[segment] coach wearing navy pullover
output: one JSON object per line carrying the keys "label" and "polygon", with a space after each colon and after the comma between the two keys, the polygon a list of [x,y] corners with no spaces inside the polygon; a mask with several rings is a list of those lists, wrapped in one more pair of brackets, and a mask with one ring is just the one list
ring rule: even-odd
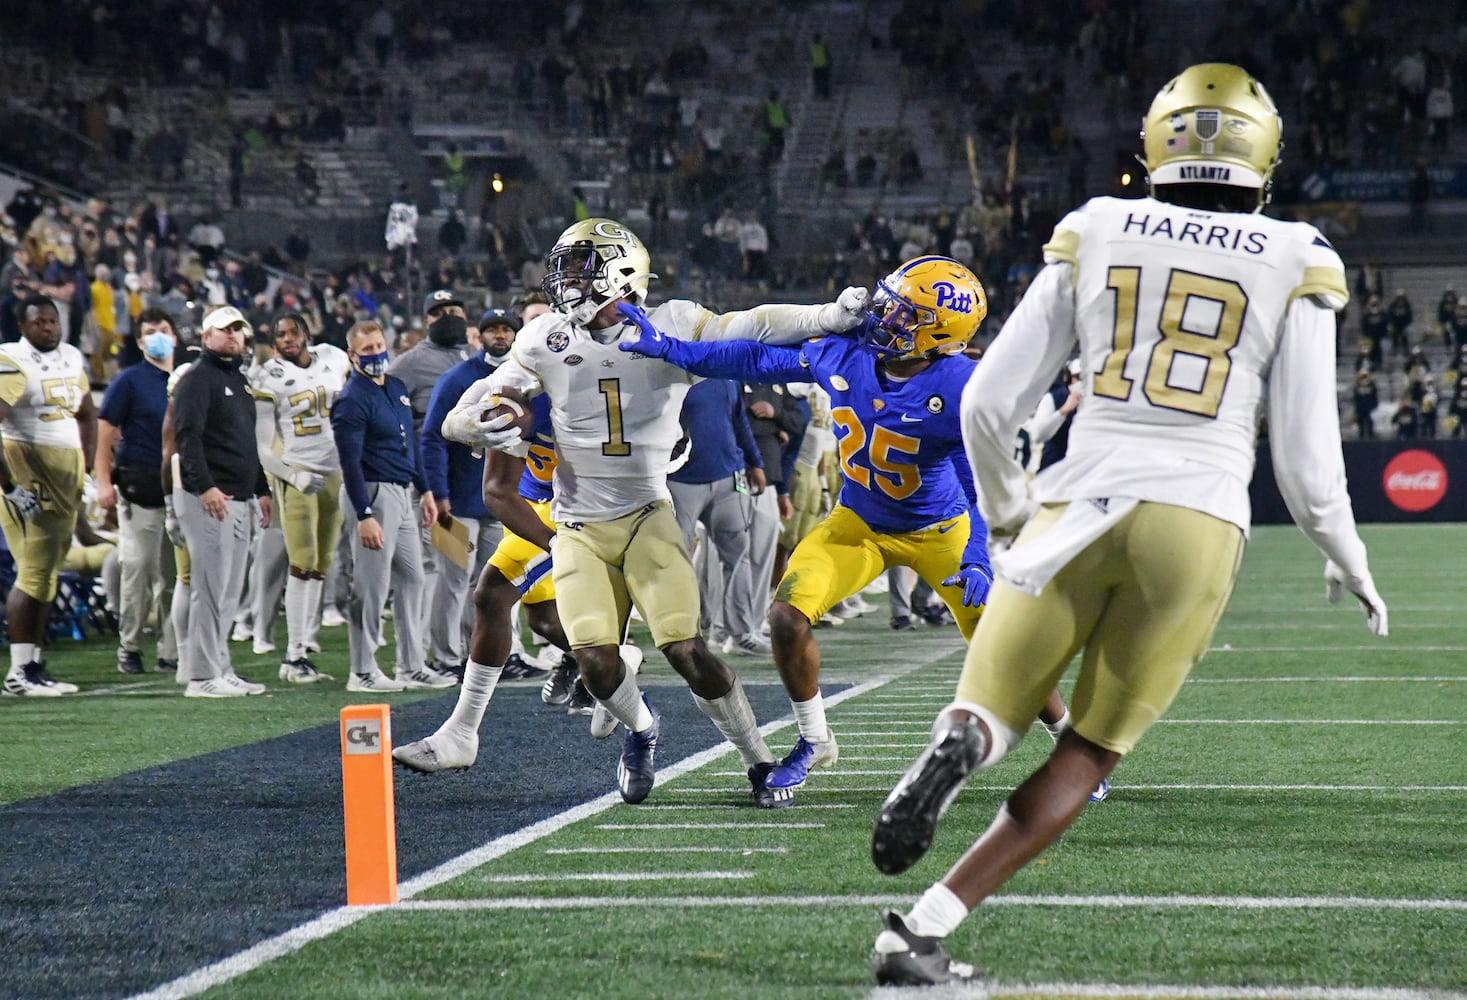
{"label": "coach wearing navy pullover", "polygon": [[[347,691],[389,692],[411,687],[443,687],[454,683],[423,671],[422,624],[419,613],[423,583],[421,540],[409,490],[415,484],[421,492],[422,524],[431,524],[437,517],[437,505],[419,470],[411,405],[406,384],[386,373],[389,356],[382,327],[368,320],[354,325],[348,333],[349,356],[354,370],[332,408],[331,421],[343,472],[342,508],[356,512],[357,531],[351,535],[354,572],[348,619],[351,673]],[[387,678],[376,665],[375,652],[383,644],[382,617],[389,591],[393,592],[396,643],[405,650],[395,679]]]}
{"label": "coach wearing navy pullover", "polygon": [[[720,620],[727,637],[723,651],[768,656],[770,644],[759,632],[765,609],[757,602],[749,551],[754,494],[765,490],[765,473],[739,385],[729,380],[709,379],[694,385],[687,394],[680,418],[690,442],[690,456],[686,464],[667,478],[677,519],[690,551],[695,524],[701,520],[723,573],[701,572],[705,616]],[[699,565],[709,571],[715,563],[704,554]]]}
{"label": "coach wearing navy pullover", "polygon": [[201,336],[203,351],[198,361],[177,381],[171,402],[176,451],[180,461],[181,493],[176,500],[176,513],[192,562],[187,643],[187,697],[221,698],[263,693],[266,686],[248,682],[233,671],[228,650],[228,634],[242,591],[251,531],[249,497],[258,497],[263,526],[273,517],[273,505],[254,439],[255,404],[242,368],[249,325],[237,308],[222,306],[205,317]]}

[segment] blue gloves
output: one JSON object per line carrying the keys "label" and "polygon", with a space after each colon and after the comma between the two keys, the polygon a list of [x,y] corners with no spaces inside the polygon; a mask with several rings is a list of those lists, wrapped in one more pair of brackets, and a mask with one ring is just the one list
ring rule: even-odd
{"label": "blue gloves", "polygon": [[657,359],[665,359],[671,349],[671,340],[663,332],[656,328],[645,312],[639,306],[627,301],[617,302],[617,309],[626,318],[634,323],[639,329],[638,339],[621,341],[618,345],[619,350],[630,353],[638,353]]}
{"label": "blue gloves", "polygon": [[979,607],[985,603],[993,582],[992,570],[975,564],[962,566],[959,573],[949,577],[942,582],[944,586],[963,586],[963,604],[969,607]]}

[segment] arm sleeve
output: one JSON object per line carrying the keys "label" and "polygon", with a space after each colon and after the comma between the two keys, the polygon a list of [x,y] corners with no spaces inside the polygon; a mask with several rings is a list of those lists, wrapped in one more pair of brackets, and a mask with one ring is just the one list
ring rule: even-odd
{"label": "arm sleeve", "polygon": [[180,458],[182,482],[181,486],[187,492],[200,496],[216,484],[209,471],[202,436],[209,407],[210,379],[206,369],[194,369],[181,379],[175,389],[173,399],[175,451]]}
{"label": "arm sleeve", "polygon": [[742,454],[745,468],[763,468],[763,463],[761,453],[751,427],[741,391],[735,384],[731,396],[731,416],[735,439]]}
{"label": "arm sleeve", "polygon": [[445,497],[448,493],[448,443],[442,433],[443,423],[460,396],[459,383],[443,381],[436,386],[430,399],[419,442],[423,477],[435,497]]}
{"label": "arm sleeve", "polygon": [[722,341],[743,340],[775,345],[790,345],[829,333],[822,323],[822,316],[828,305],[763,304],[747,310],[718,314],[707,312],[698,325],[695,339],[703,341]]}
{"label": "arm sleeve", "polygon": [[1268,390],[1270,444],[1277,483],[1293,518],[1313,544],[1352,578],[1368,576],[1366,549],[1357,532],[1347,486],[1339,430],[1336,392],[1334,347],[1335,325],[1333,313],[1304,297],[1293,302],[1285,319],[1285,327],[1273,365]]}
{"label": "arm sleeve", "polygon": [[1065,415],[1061,414],[1051,395],[1047,391],[1039,402],[1034,414],[1026,424],[1032,446],[1038,448],[1051,439],[1064,423]]}
{"label": "arm sleeve", "polygon": [[349,501],[358,519],[363,519],[367,516],[364,512],[369,505],[369,495],[361,462],[363,450],[363,436],[365,432],[365,415],[355,400],[338,398],[332,410],[331,419],[335,442],[342,468],[343,484]]}
{"label": "arm sleeve", "polygon": [[255,405],[256,418],[255,429],[256,442],[261,465],[266,472],[289,483],[293,469],[275,452],[274,445],[276,436],[275,407],[273,399],[257,398]]}
{"label": "arm sleeve", "polygon": [[988,350],[964,389],[961,406],[962,428],[967,457],[975,476],[984,519],[990,526],[1011,527],[1022,520],[1028,507],[1027,478],[1014,456],[1014,442],[1020,425],[1029,414],[1075,345],[1073,286],[1073,266],[1065,262],[1044,266]]}
{"label": "arm sleeve", "polygon": [[669,338],[669,350],[665,361],[692,374],[708,378],[723,378],[768,384],[812,381],[812,376],[801,360],[799,348],[766,345],[748,341],[734,341],[715,343],[699,343]]}
{"label": "arm sleeve", "polygon": [[962,566],[976,565],[986,569],[992,575],[988,552],[988,534],[987,525],[980,511],[975,480],[964,452],[956,449],[951,458],[952,468],[969,502],[970,536],[962,557]]}

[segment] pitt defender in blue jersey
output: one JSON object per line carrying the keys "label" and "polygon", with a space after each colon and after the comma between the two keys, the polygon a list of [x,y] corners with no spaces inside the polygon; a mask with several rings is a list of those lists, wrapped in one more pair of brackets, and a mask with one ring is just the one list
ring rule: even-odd
{"label": "pitt defender in blue jersey", "polygon": [[[893,565],[910,566],[944,598],[965,638],[972,635],[991,581],[985,524],[977,511],[975,489],[964,451],[956,405],[976,364],[961,353],[986,314],[986,299],[979,280],[957,260],[925,255],[904,264],[878,284],[873,299],[875,311],[855,339],[837,336],[808,340],[798,347],[778,347],[748,342],[694,343],[664,337],[642,316],[642,338],[620,348],[661,358],[698,375],[766,382],[817,381],[829,394],[843,481],[837,506],[794,550],[770,611],[774,656],[802,732],[795,749],[769,774],[770,787],[794,788],[803,784],[810,768],[834,764],[839,750],[826,722],[818,684],[819,650],[810,625],[840,600],[855,593]],[[1064,708],[1056,697],[1046,712],[1058,720]]]}

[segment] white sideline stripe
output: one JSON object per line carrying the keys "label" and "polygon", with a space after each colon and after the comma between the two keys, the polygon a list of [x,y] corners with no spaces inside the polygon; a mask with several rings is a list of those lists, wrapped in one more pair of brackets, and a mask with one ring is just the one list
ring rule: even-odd
{"label": "white sideline stripe", "polygon": [[[1239,623],[1225,626],[1218,631],[1224,635],[1232,631],[1317,630],[1335,631],[1342,627],[1341,622],[1328,622],[1308,623],[1292,622],[1275,624],[1269,623]],[[1460,626],[1446,623],[1424,623],[1407,626],[1413,632],[1434,629],[1460,629]]]}
{"label": "white sideline stripe", "polygon": [[[646,812],[652,809],[747,809],[748,805],[734,805],[727,802],[709,802],[709,804],[681,805],[648,805],[638,806],[637,812]],[[854,805],[832,805],[810,806],[815,809],[855,809]],[[669,789],[673,792],[678,792],[682,789]]]}
{"label": "white sideline stripe", "polygon": [[1377,719],[1175,719],[1163,718],[1157,720],[1154,725],[1345,725],[1372,726],[1467,726],[1467,720],[1399,720]]}
{"label": "white sideline stripe", "polygon": [[[1433,792],[1456,793],[1467,792],[1467,785],[1362,785],[1179,783],[1134,783],[1125,782],[1112,786],[1112,792],[1129,790],[1142,791],[1158,790],[1175,791],[1361,792]],[[801,796],[814,792],[830,792],[843,794],[868,792],[885,793],[891,791],[890,786],[864,786],[844,785],[824,788],[825,782],[847,776],[876,776],[901,774],[903,770],[881,771],[836,770],[820,776],[817,785],[808,783],[800,789]],[[970,782],[964,785],[964,790],[1007,791],[1016,786]],[[679,787],[678,792],[693,794],[724,794],[727,790],[721,787]],[[816,807],[802,802],[795,807],[801,809]]]}
{"label": "white sideline stripe", "polygon": [[1320,676],[1316,677],[1300,676],[1285,677],[1233,678],[1209,678],[1189,677],[1185,684],[1240,684],[1263,683],[1372,683],[1425,682],[1434,683],[1467,681],[1467,675],[1442,675],[1438,676]]}
{"label": "white sideline stripe", "polygon": [[[1391,987],[1369,988],[1337,987],[1219,987],[1051,983],[1029,984],[1007,984],[984,982],[986,996],[1005,996],[1067,998],[1071,997],[1100,998],[1104,1000],[1463,1000],[1467,994],[1452,992]],[[879,988],[870,995],[879,999],[884,993]]]}
{"label": "white sideline stripe", "polygon": [[[1467,912],[1467,899],[1429,899],[1346,897],[1274,897],[1175,895],[1000,895],[984,900],[983,907],[1000,906],[1123,909],[1233,909],[1237,910],[1332,909],[1397,910],[1423,912]],[[773,907],[893,906],[915,902],[917,896],[889,894],[833,896],[815,895],[709,896],[514,898],[415,900],[397,904],[396,910],[521,910],[653,906],[697,908],[702,907]]]}
{"label": "white sideline stripe", "polygon": [[[148,991],[134,995],[133,1000],[182,1000],[242,976],[261,966],[349,926],[371,914],[392,907],[363,906],[354,907],[342,906],[217,962],[202,967]],[[621,803],[618,792],[611,792],[515,832],[508,833],[399,885],[399,899],[408,900],[490,861]],[[703,766],[734,750],[726,741],[659,770],[656,781],[659,785]],[[930,660],[912,663],[839,692],[825,700],[829,706],[868,692],[927,665]],[[795,725],[792,718],[764,724],[759,731],[767,735]],[[727,824],[744,828],[759,824]],[[794,824],[767,824],[771,826],[798,826]]]}
{"label": "white sideline stripe", "polygon": [[1295,652],[1378,652],[1382,653],[1411,652],[1460,652],[1467,651],[1467,646],[1457,645],[1403,645],[1383,642],[1371,645],[1326,646],[1322,645],[1239,646],[1235,647],[1227,644],[1209,647],[1208,654],[1237,653]]}
{"label": "white sideline stripe", "polygon": [[[627,831],[646,830],[683,830],[764,829],[825,829],[826,823],[802,823],[746,822],[744,823],[660,823],[638,824],[597,824],[594,829]],[[742,775],[744,772],[730,772]]]}
{"label": "white sideline stripe", "polygon": [[168,679],[110,684],[99,687],[85,689],[72,697],[80,697],[112,695],[131,695],[150,694],[169,687],[180,687],[175,681]]}
{"label": "white sideline stripe", "polygon": [[483,881],[496,884],[546,883],[587,881],[592,882],[649,882],[683,880],[738,880],[753,878],[755,873],[743,871],[690,871],[688,872],[592,873],[536,874],[509,874],[486,876]]}
{"label": "white sideline stripe", "polygon": [[545,849],[544,853],[548,855],[613,854],[655,854],[674,853],[789,854],[789,847],[683,846],[645,847],[607,846],[601,847],[552,848]]}

